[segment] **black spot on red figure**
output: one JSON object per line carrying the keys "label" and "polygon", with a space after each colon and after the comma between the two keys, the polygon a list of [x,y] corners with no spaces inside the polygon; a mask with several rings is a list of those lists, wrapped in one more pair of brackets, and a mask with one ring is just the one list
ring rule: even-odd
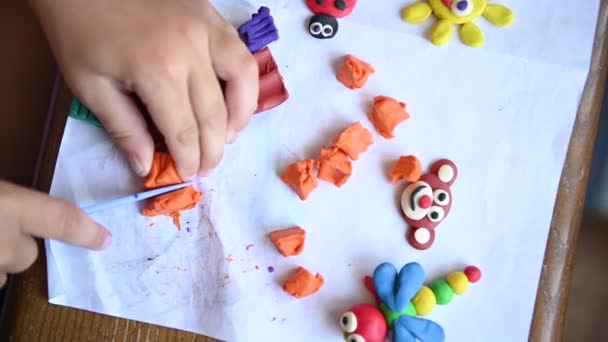
{"label": "black spot on red figure", "polygon": [[[309,21],[309,31],[312,36],[316,38],[323,39],[333,38],[336,34],[338,30],[338,18],[343,18],[351,14],[355,7],[357,0],[306,0],[306,4],[315,16]],[[326,28],[325,32],[319,28]]]}

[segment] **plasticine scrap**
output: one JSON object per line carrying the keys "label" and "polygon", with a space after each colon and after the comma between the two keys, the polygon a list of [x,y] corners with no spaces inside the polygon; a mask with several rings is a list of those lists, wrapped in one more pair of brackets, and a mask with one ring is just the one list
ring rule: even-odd
{"label": "plasticine scrap", "polygon": [[349,89],[358,89],[363,87],[371,74],[375,73],[375,69],[369,64],[349,54],[345,57],[344,61],[339,70],[336,78]]}
{"label": "plasticine scrap", "polygon": [[391,172],[391,181],[394,185],[400,180],[405,180],[408,182],[415,182],[419,180],[421,176],[422,172],[421,164],[418,158],[412,155],[406,156],[401,156],[394,166]]}
{"label": "plasticine scrap", "polygon": [[258,9],[258,12],[253,14],[250,20],[244,23],[238,28],[238,32],[243,35],[246,44],[251,53],[256,52],[271,43],[279,39],[278,31],[273,18],[270,13],[270,8],[263,6]]}
{"label": "plasticine scrap", "polygon": [[409,113],[406,112],[406,104],[398,101],[393,98],[385,96],[375,96],[372,108],[368,116],[370,120],[374,125],[380,135],[387,139],[390,139],[394,137],[393,133],[396,126],[410,117]]}
{"label": "plasticine scrap", "polygon": [[318,291],[324,284],[324,280],[323,276],[318,273],[314,275],[304,268],[302,267],[298,267],[295,272],[291,274],[289,278],[284,282],[283,286],[283,290],[289,294],[297,298],[302,298],[310,295]]}
{"label": "plasticine scrap", "polygon": [[306,200],[311,192],[318,186],[317,178],[314,173],[315,160],[303,160],[290,164],[283,173],[280,178],[286,184],[295,192],[297,193],[301,200]]}
{"label": "plasticine scrap", "polygon": [[352,164],[347,154],[336,147],[326,147],[321,149],[318,170],[318,178],[332,183],[336,186],[339,187],[343,186],[352,174]]}
{"label": "plasticine scrap", "polygon": [[[192,185],[185,188],[167,193],[148,199],[142,211],[142,216],[152,217],[160,215],[171,216],[180,231],[181,227],[179,220],[181,210],[186,210],[194,208],[201,197],[202,193],[198,191]],[[152,165],[151,170],[144,180],[144,189],[148,190],[168,185],[178,184],[183,182],[178,174],[173,160],[168,153],[162,152],[155,152]]]}
{"label": "plasticine scrap", "polygon": [[306,231],[299,226],[295,226],[290,228],[274,231],[270,234],[270,238],[273,243],[279,252],[284,256],[289,256],[298,255],[302,253],[305,245]]}
{"label": "plasticine scrap", "polygon": [[357,160],[360,153],[367,151],[368,147],[372,145],[374,141],[372,134],[359,122],[355,122],[344,131],[333,141],[333,145],[348,155],[353,160]]}

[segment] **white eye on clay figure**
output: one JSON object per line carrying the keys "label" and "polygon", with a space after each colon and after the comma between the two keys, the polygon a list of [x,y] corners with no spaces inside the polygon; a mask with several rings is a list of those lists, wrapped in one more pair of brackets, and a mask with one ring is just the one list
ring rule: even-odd
{"label": "white eye on clay figure", "polygon": [[352,334],[348,336],[346,341],[349,342],[366,342],[364,338],[358,334]]}
{"label": "white eye on clay figure", "polygon": [[432,206],[428,212],[427,216],[431,222],[440,222],[445,216],[445,214],[443,208],[438,206]]}
{"label": "white eye on clay figure", "polygon": [[428,213],[433,201],[433,194],[432,189],[429,184],[423,181],[418,181],[407,186],[404,190],[401,197],[401,203],[402,209],[405,215],[412,220],[422,220]]}
{"label": "white eye on clay figure", "polygon": [[442,206],[446,206],[450,202],[450,198],[448,192],[444,190],[440,189],[438,189],[433,192],[434,202]]}
{"label": "white eye on clay figure", "polygon": [[322,24],[318,22],[315,22],[311,24],[309,29],[311,34],[316,35],[318,35],[322,33],[323,31],[323,26]]}
{"label": "white eye on clay figure", "polygon": [[453,14],[459,17],[464,17],[470,14],[473,10],[474,6],[473,1],[469,0],[454,0],[451,6],[451,10]]}
{"label": "white eye on clay figure", "polygon": [[343,331],[347,333],[351,333],[355,331],[357,328],[358,323],[355,314],[352,312],[347,312],[342,315],[340,322],[341,327]]}
{"label": "white eye on clay figure", "polygon": [[334,30],[332,26],[330,25],[324,25],[321,34],[325,37],[331,37],[333,34]]}

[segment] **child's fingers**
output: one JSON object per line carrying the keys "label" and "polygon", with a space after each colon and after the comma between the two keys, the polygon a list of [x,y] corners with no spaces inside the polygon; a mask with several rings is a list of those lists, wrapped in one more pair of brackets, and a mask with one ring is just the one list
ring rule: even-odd
{"label": "child's fingers", "polygon": [[226,139],[227,115],[227,111],[220,85],[208,56],[200,58],[200,65],[195,66],[189,82],[190,98],[193,104],[194,111],[198,125],[200,142],[200,159],[199,174],[204,175],[217,166],[223,157],[224,147]]}
{"label": "child's fingers", "polygon": [[189,96],[188,79],[189,66],[183,58],[174,57],[167,60],[168,66],[161,63],[152,63],[138,73],[138,80],[135,86],[135,90],[146,106],[156,126],[163,136],[169,152],[174,160],[180,176],[183,180],[188,180],[195,176],[199,168],[200,160],[199,129],[193,110]]}
{"label": "child's fingers", "polygon": [[106,247],[111,241],[111,235],[107,230],[94,222],[81,210],[63,201],[50,197],[44,193],[21,187],[5,182],[0,182],[0,201],[2,205],[0,216],[4,221],[20,230],[24,235],[59,240],[74,245],[91,249],[100,249]]}
{"label": "child's fingers", "polygon": [[131,97],[110,80],[99,77],[90,77],[86,82],[87,89],[84,101],[97,116],[107,132],[124,151],[135,173],[142,177],[148,174],[152,161],[154,149],[154,143],[141,113]]}
{"label": "child's fingers", "polygon": [[259,91],[258,68],[256,60],[236,34],[231,31],[227,32],[221,31],[218,35],[213,37],[211,41],[211,56],[215,70],[218,76],[226,82],[225,91],[225,100],[228,112],[227,141],[231,142],[242,129],[247,125],[257,106],[258,95]]}

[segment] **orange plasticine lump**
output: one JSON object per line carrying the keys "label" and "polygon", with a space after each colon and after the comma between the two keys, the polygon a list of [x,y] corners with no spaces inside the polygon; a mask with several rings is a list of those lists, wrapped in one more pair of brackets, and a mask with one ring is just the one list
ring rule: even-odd
{"label": "orange plasticine lump", "polygon": [[374,142],[371,132],[364,127],[360,122],[356,122],[351,125],[344,131],[333,141],[333,145],[345,153],[353,160],[357,160],[359,155],[367,150]]}
{"label": "orange plasticine lump", "polygon": [[[186,210],[194,208],[201,197],[202,193],[195,190],[194,186],[191,186],[154,197],[148,200],[142,211],[143,216],[153,217],[159,215],[171,216],[180,231],[181,227],[179,220],[181,210]],[[178,174],[173,161],[169,154],[162,152],[155,152],[153,159],[152,167],[150,172],[144,181],[144,190],[152,189],[168,185],[181,183],[182,181]]]}
{"label": "orange plasticine lump", "polygon": [[337,74],[337,79],[349,89],[355,89],[362,88],[365,84],[371,74],[375,73],[375,69],[369,64],[351,55],[347,55]]}
{"label": "orange plasticine lump", "polygon": [[406,110],[406,104],[398,101],[390,97],[382,96],[375,96],[372,108],[368,116],[370,120],[374,125],[380,135],[387,139],[390,139],[394,137],[393,132],[397,125],[406,120],[410,117]]}
{"label": "orange plasticine lump", "polygon": [[320,153],[319,164],[318,178],[332,183],[338,187],[343,186],[352,174],[352,164],[347,154],[335,147],[326,147],[321,149]]}
{"label": "orange plasticine lump", "polygon": [[283,290],[289,294],[297,298],[302,298],[310,295],[318,291],[324,284],[324,280],[323,276],[318,273],[314,275],[307,270],[302,267],[298,267],[294,273],[284,282],[283,286]]}
{"label": "orange plasticine lump", "polygon": [[293,191],[297,193],[301,200],[306,200],[311,192],[318,186],[318,182],[314,172],[315,160],[302,160],[294,163],[288,166],[281,176],[281,180],[290,187]]}
{"label": "orange plasticine lump", "polygon": [[298,255],[302,253],[305,245],[306,231],[298,226],[289,228],[275,231],[270,234],[270,238],[273,243],[279,252],[284,256],[289,256]]}
{"label": "orange plasticine lump", "polygon": [[422,173],[422,169],[421,164],[418,158],[412,155],[407,156],[401,156],[394,166],[391,172],[391,182],[395,184],[401,179],[405,180],[409,182],[415,182],[419,180]]}
{"label": "orange plasticine lump", "polygon": [[148,190],[170,185],[178,184],[183,182],[178,173],[173,160],[169,154],[164,152],[154,152],[152,165],[149,173],[144,180],[144,185],[143,183],[144,190]]}

